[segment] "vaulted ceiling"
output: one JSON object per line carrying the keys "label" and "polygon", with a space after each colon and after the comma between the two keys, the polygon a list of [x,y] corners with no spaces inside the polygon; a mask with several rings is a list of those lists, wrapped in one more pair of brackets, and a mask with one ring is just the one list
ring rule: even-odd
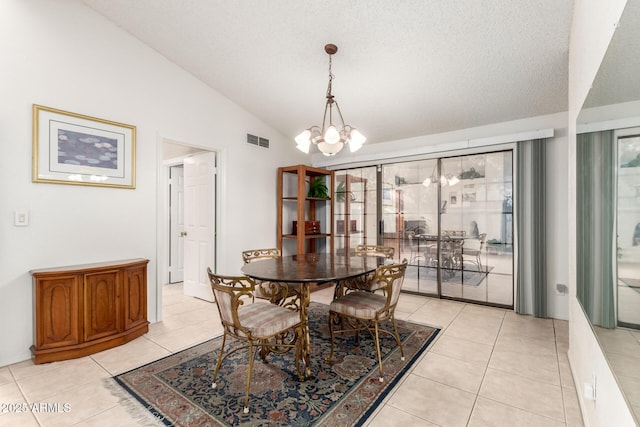
{"label": "vaulted ceiling", "polygon": [[292,139],[304,128],[321,123],[328,77],[328,56],[324,51],[324,44],[335,43],[339,49],[333,60],[333,92],[347,122],[362,131],[371,143],[444,132],[512,120],[566,111],[568,94],[568,52],[573,0],[312,0],[81,0],[86,4],[176,64]]}

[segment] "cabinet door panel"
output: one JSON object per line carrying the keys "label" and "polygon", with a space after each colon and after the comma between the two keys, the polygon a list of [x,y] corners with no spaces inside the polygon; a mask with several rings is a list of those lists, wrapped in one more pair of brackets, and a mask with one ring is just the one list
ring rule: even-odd
{"label": "cabinet door panel", "polygon": [[119,332],[122,330],[119,318],[120,309],[119,304],[120,287],[122,282],[120,271],[116,270],[85,275],[85,314],[84,337],[85,341],[93,340]]}
{"label": "cabinet door panel", "polygon": [[42,314],[36,322],[36,334],[39,348],[43,349],[68,345],[79,344],[81,332],[79,315],[81,311],[79,305],[82,276],[66,276],[53,279],[42,279],[37,283],[38,291],[37,310]]}
{"label": "cabinet door panel", "polygon": [[123,303],[124,317],[124,330],[127,330],[138,325],[147,323],[146,273],[146,266],[124,269]]}

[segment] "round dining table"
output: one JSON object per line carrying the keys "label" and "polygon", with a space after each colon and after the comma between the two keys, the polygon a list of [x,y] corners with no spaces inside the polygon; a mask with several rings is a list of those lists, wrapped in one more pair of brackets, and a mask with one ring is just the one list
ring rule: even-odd
{"label": "round dining table", "polygon": [[245,275],[255,280],[291,284],[299,284],[299,310],[303,326],[301,349],[301,358],[305,366],[305,378],[309,377],[311,373],[310,363],[311,353],[308,313],[311,287],[331,282],[338,282],[374,272],[378,266],[385,264],[385,258],[373,256],[346,256],[327,253],[308,253],[306,254],[285,256],[254,261],[244,265],[241,270]]}

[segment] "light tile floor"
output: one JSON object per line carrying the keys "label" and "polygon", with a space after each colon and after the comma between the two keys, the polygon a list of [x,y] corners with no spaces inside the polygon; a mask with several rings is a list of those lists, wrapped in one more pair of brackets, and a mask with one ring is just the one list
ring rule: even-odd
{"label": "light tile floor", "polygon": [[[385,426],[583,426],[566,353],[568,348],[568,323],[564,321],[519,316],[509,311],[406,294],[402,294],[396,312],[397,318],[439,327],[443,330],[429,350],[388,397],[369,423],[370,427]],[[164,291],[164,321],[151,325],[148,334],[122,346],[79,359],[40,365],[27,361],[0,368],[0,426],[129,426],[139,424],[102,383],[105,379],[221,334],[216,307],[210,303],[183,296],[181,285],[166,285]],[[328,303],[332,295],[332,288],[312,293],[312,300]],[[35,403],[41,411],[16,412]]]}

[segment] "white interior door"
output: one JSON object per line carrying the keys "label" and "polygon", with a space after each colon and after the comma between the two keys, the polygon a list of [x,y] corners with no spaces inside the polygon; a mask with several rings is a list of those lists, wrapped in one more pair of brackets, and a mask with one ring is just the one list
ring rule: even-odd
{"label": "white interior door", "polygon": [[169,283],[183,282],[184,278],[184,238],[185,234],[184,221],[184,170],[183,165],[170,167],[170,254],[169,277]]}
{"label": "white interior door", "polygon": [[215,249],[214,203],[215,199],[215,153],[209,152],[185,158],[184,163],[184,208],[185,230],[186,234],[183,238],[184,242],[184,280],[183,293],[188,296],[192,296],[213,302],[213,294],[207,276],[207,267],[214,269]]}

